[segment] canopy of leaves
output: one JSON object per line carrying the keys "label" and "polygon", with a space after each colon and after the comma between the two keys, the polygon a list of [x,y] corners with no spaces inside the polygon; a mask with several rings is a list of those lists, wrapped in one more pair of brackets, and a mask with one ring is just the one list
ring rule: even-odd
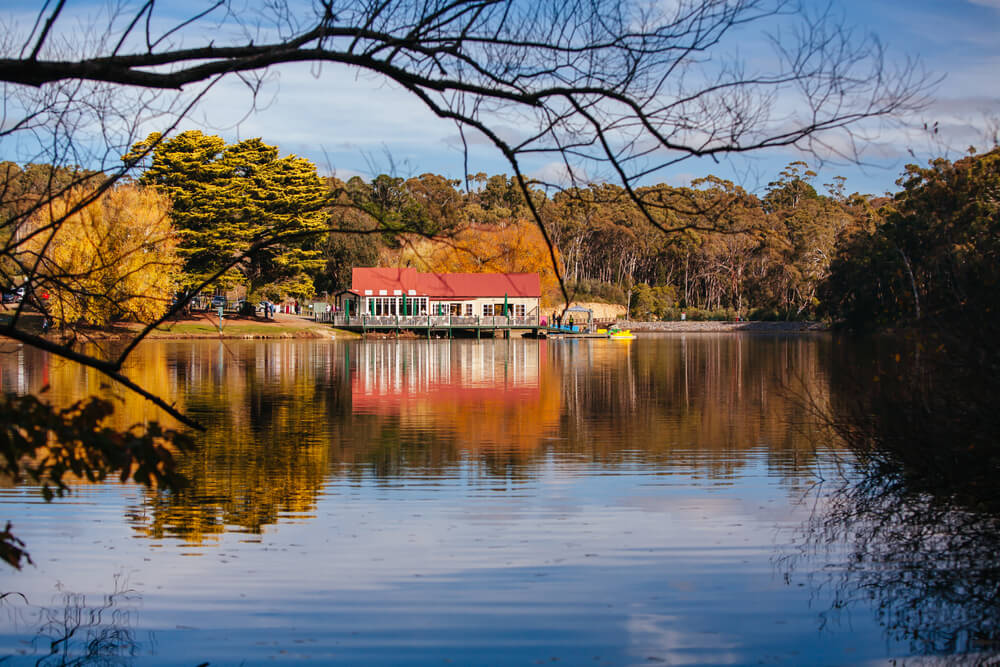
{"label": "canopy of leaves", "polygon": [[560,191],[550,198],[540,189],[530,188],[531,204],[540,212],[544,226],[529,224],[531,209],[514,182],[505,175],[470,174],[465,193],[457,189],[458,183],[429,173],[409,180],[382,175],[367,183],[357,176],[345,183],[332,179],[331,231],[324,248],[326,266],[315,277],[328,293],[349,285],[352,266],[409,265],[433,271],[537,271],[541,274],[546,305],[562,302],[553,256],[572,298],[609,300],[624,305],[634,286],[643,284],[663,295],[638,309],[636,316],[658,318],[679,315],[678,307],[771,318],[810,318],[819,314],[819,290],[839,245],[877,218],[872,198],[861,195],[844,196],[842,179],[829,187],[829,195],[820,195],[810,183],[815,174],[803,163],[791,163],[761,198],[714,175],[693,181],[690,187],[648,186],[634,191],[649,208],[644,212],[624,188],[603,182]]}
{"label": "canopy of leaves", "polygon": [[184,280],[188,288],[218,278],[224,283],[245,282],[252,293],[265,286],[278,286],[287,293],[303,296],[312,292],[312,283],[307,274],[323,265],[317,246],[319,235],[326,227],[327,190],[310,161],[294,156],[279,157],[277,148],[252,138],[227,147],[222,138],[188,130],[165,142],[157,133],[135,145],[126,160],[135,159],[152,149],[152,164],[141,174],[140,183],[155,187],[172,200],[171,218],[181,240],[177,251],[184,259]]}
{"label": "canopy of leaves", "polygon": [[165,197],[149,189],[126,184],[109,189],[96,199],[86,190],[74,188],[42,209],[33,219],[31,236],[18,255],[19,264],[36,266],[35,295],[46,294],[45,307],[59,322],[70,325],[81,322],[93,325],[107,325],[116,320],[153,321],[165,311],[176,288],[176,276],[179,262],[174,251],[176,240],[168,216],[169,206]]}
{"label": "canopy of leaves", "polygon": [[996,292],[1000,282],[1000,148],[987,153],[965,158],[954,163],[939,158],[924,168],[910,164],[899,184],[904,188],[881,210],[885,222],[854,237],[838,254],[826,290],[829,314],[860,329],[918,321],[953,328],[960,326],[970,333],[981,332],[984,324],[997,322]]}

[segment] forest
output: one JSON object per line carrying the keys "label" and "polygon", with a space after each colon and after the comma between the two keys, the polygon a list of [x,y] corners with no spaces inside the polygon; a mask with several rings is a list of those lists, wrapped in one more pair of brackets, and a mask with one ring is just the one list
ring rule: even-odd
{"label": "forest", "polygon": [[349,286],[352,266],[413,266],[426,271],[477,272],[540,272],[545,306],[563,303],[563,287],[571,300],[622,304],[634,319],[751,319],[824,319],[862,330],[957,316],[958,311],[990,317],[997,274],[1000,150],[906,168],[895,195],[847,194],[843,177],[821,186],[806,162],[791,162],[758,195],[730,181],[707,175],[684,188],[660,184],[629,191],[606,183],[549,192],[536,183],[530,189],[545,232],[534,221],[517,183],[506,175],[469,174],[463,181],[428,173],[409,178],[381,174],[371,180],[320,178],[313,163],[252,138],[229,146],[220,138],[189,130],[165,142],[155,135],[133,147],[134,154],[155,143],[148,160],[137,165],[132,179],[93,197],[104,177],[38,165],[0,164],[4,202],[26,211],[59,180],[76,183],[54,202],[33,212],[29,229],[42,230],[64,217],[56,246],[17,239],[22,255],[0,267],[5,284],[16,285],[19,266],[39,262],[36,288],[54,295],[47,307],[60,324],[107,324],[116,319],[151,320],[165,310],[175,294],[209,281],[228,286],[243,284],[251,298],[309,298]]}
{"label": "forest", "polygon": [[[638,319],[677,319],[683,309],[691,319],[808,319],[822,316],[818,292],[840,247],[859,232],[876,227],[883,198],[844,194],[842,178],[819,192],[812,183],[816,175],[804,162],[794,162],[781,172],[760,197],[731,182],[708,175],[683,188],[661,184],[637,189],[636,194],[646,205],[648,217],[623,188],[603,183],[548,194],[538,187],[532,190],[571,300],[602,301],[629,306],[631,316]],[[375,231],[383,220],[420,230],[426,237],[332,234],[327,244],[327,268],[316,286],[330,290],[349,281],[349,266],[366,264],[411,265],[434,271],[540,271],[543,276],[543,299],[551,303],[563,301],[544,238],[531,221],[516,184],[505,175],[471,175],[465,184],[430,174],[408,179],[379,176],[370,185],[355,177],[346,183],[330,180],[332,190],[345,207],[334,212],[340,225]],[[423,228],[421,220],[433,221],[433,228]],[[369,214],[359,219],[357,209]]]}
{"label": "forest", "polygon": [[[1000,149],[951,161],[939,159],[924,167],[908,164],[894,194],[848,194],[843,177],[821,186],[806,162],[789,163],[759,195],[710,175],[681,188],[661,184],[634,191],[646,205],[646,215],[623,188],[605,183],[547,194],[540,188],[531,189],[571,300],[627,304],[631,317],[642,320],[677,319],[683,311],[689,319],[813,319],[864,330],[962,319],[991,317],[1000,264],[997,255],[1000,232]],[[327,179],[336,204],[331,215],[333,227],[352,232],[333,232],[324,240],[325,267],[314,275],[317,290],[332,291],[349,283],[351,265],[410,265],[434,271],[540,271],[548,303],[563,301],[545,239],[531,219],[516,184],[506,176],[478,173],[461,182],[430,174],[408,179],[380,175],[372,181]]]}

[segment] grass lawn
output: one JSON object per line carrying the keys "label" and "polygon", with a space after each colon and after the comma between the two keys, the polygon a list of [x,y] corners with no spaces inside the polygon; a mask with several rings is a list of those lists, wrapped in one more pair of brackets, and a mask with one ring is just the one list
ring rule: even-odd
{"label": "grass lawn", "polygon": [[[222,335],[248,334],[263,335],[280,335],[284,333],[292,334],[303,331],[303,327],[285,326],[280,324],[223,322]],[[155,331],[177,335],[208,334],[217,335],[219,331],[218,325],[207,323],[179,323],[158,327]]]}
{"label": "grass lawn", "polygon": [[[244,318],[229,315],[222,321],[222,338],[316,338],[345,337],[336,333],[328,325],[318,324],[307,318],[285,315],[280,315],[274,320],[264,320],[256,317]],[[220,335],[217,318],[195,316],[168,322],[152,331],[148,337],[154,339],[214,338]],[[80,331],[86,337],[130,338],[141,330],[142,326],[136,323],[116,323],[109,328],[85,328]],[[18,327],[27,333],[42,334],[42,315],[34,312],[23,312]],[[0,310],[0,326],[9,322],[14,312],[10,310]],[[60,335],[57,329],[52,335]]]}
{"label": "grass lawn", "polygon": [[[223,320],[221,333],[223,337],[255,337],[316,336],[329,337],[333,331],[327,326],[316,324],[308,320],[295,318],[273,321],[265,321],[254,318],[241,318],[231,317]],[[150,338],[197,336],[195,337],[216,336],[220,334],[217,320],[213,317],[203,319],[175,321],[160,326],[151,334]]]}

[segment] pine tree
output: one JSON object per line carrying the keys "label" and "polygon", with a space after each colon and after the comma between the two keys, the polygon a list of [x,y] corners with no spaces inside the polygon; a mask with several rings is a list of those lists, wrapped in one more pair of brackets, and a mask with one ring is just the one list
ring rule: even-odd
{"label": "pine tree", "polygon": [[227,265],[240,260],[219,278],[219,284],[231,285],[245,281],[251,294],[262,290],[304,296],[312,291],[312,283],[307,274],[323,264],[317,237],[326,227],[327,190],[310,161],[296,156],[279,157],[277,148],[255,138],[227,146],[221,138],[189,130],[164,143],[156,133],[134,147],[126,159],[134,157],[153,144],[152,163],[141,176],[140,183],[156,186],[173,200],[172,219],[182,241],[177,251],[185,260],[183,283],[189,287],[202,283]]}

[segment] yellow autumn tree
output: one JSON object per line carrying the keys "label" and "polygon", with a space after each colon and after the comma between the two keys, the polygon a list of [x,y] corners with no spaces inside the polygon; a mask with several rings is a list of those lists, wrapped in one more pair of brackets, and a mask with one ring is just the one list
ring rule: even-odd
{"label": "yellow autumn tree", "polygon": [[175,250],[177,241],[169,220],[169,199],[151,189],[125,184],[114,187],[95,199],[91,190],[75,189],[53,201],[34,221],[34,236],[19,261],[38,265],[35,295],[45,303],[50,315],[63,325],[83,323],[101,326],[116,320],[150,321],[164,314],[176,289],[176,279],[180,266]]}

